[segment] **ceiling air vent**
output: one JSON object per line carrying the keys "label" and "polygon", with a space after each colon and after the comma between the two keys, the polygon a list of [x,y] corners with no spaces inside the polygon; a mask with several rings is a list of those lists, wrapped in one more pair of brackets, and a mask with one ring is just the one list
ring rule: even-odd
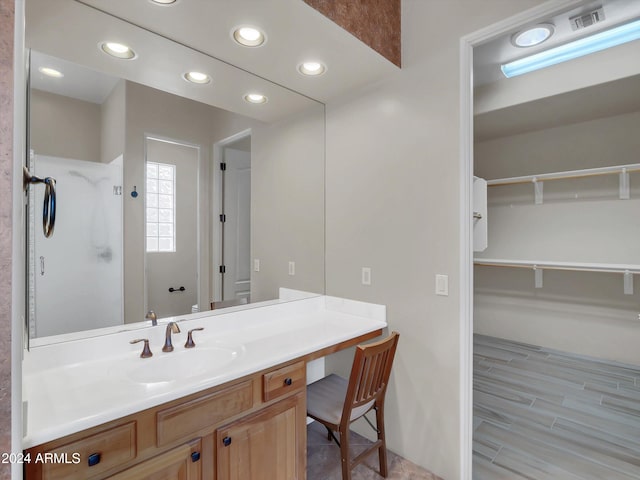
{"label": "ceiling air vent", "polygon": [[579,30],[591,26],[604,20],[605,18],[603,8],[599,7],[591,12],[572,17],[569,20],[571,24],[572,30]]}

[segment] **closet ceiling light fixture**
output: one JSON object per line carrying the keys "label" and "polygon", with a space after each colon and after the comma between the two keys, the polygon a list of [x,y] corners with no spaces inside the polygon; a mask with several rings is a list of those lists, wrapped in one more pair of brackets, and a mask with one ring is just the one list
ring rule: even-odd
{"label": "closet ceiling light fixture", "polygon": [[135,52],[131,48],[126,45],[120,43],[112,42],[104,42],[100,44],[100,47],[103,52],[120,59],[132,59],[136,57]]}
{"label": "closet ceiling light fixture", "polygon": [[41,73],[50,77],[56,78],[60,78],[65,77],[63,73],[55,69],[48,67],[39,67],[38,69]]}
{"label": "closet ceiling light fixture", "polygon": [[206,84],[211,81],[211,77],[204,73],[193,71],[184,73],[183,78],[190,82],[198,84]]}
{"label": "closet ceiling light fixture", "polygon": [[173,4],[177,2],[177,0],[151,0],[151,2],[156,4],[163,5],[168,5]]}
{"label": "closet ceiling light fixture", "polygon": [[267,102],[268,98],[265,96],[261,94],[255,93],[251,93],[244,96],[244,100],[250,103],[257,104],[263,104]]}
{"label": "closet ceiling light fixture", "polygon": [[632,22],[576,40],[571,42],[500,66],[505,77],[510,78],[554,65],[629,42],[640,39],[640,19]]}
{"label": "closet ceiling light fixture", "polygon": [[298,71],[304,75],[311,76],[318,76],[323,74],[326,70],[326,66],[319,62],[311,61],[309,62],[304,62],[298,66]]}
{"label": "closet ceiling light fixture", "polygon": [[244,46],[253,47],[260,46],[264,44],[266,40],[266,36],[261,30],[256,27],[250,26],[239,26],[234,29],[232,33],[232,38],[238,43]]}
{"label": "closet ceiling light fixture", "polygon": [[550,24],[540,24],[517,33],[512,36],[511,41],[514,46],[523,48],[530,47],[541,44],[553,35],[554,31],[554,26]]}

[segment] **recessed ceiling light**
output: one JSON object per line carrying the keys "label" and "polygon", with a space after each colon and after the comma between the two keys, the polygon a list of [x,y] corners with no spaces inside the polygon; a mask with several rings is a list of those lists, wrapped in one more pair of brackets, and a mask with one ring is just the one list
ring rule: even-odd
{"label": "recessed ceiling light", "polygon": [[251,93],[244,96],[244,100],[250,103],[258,104],[262,104],[268,102],[268,98],[265,96],[261,94],[255,93]]}
{"label": "recessed ceiling light", "polygon": [[251,26],[238,26],[233,30],[232,35],[233,39],[238,43],[244,46],[255,47],[263,45],[266,41],[266,37],[264,33],[259,29],[255,27]]}
{"label": "recessed ceiling light", "polygon": [[177,0],[149,0],[153,3],[161,5],[169,5],[177,2]]}
{"label": "recessed ceiling light", "polygon": [[303,74],[309,76],[315,76],[322,75],[326,70],[326,66],[319,62],[313,61],[308,62],[304,62],[298,66],[298,71]]}
{"label": "recessed ceiling light", "polygon": [[132,59],[136,57],[135,52],[131,48],[126,45],[120,43],[114,42],[104,42],[100,44],[101,50],[106,53],[117,58],[124,59]]}
{"label": "recessed ceiling light", "polygon": [[542,43],[552,36],[554,32],[554,26],[550,24],[539,24],[517,33],[512,36],[511,41],[514,46],[523,48],[535,46]]}
{"label": "recessed ceiling light", "polygon": [[39,71],[45,75],[55,78],[59,78],[64,77],[63,73],[55,69],[48,67],[39,67]]}
{"label": "recessed ceiling light", "polygon": [[205,84],[211,82],[211,77],[204,73],[193,71],[184,74],[183,78],[184,77],[187,81],[198,84]]}

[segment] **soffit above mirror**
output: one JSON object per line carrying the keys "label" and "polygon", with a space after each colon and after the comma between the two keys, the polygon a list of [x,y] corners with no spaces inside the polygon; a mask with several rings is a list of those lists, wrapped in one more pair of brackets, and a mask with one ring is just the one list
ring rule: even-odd
{"label": "soffit above mirror", "polygon": [[[324,103],[330,99],[377,80],[398,70],[394,64],[302,0],[207,0],[189,1],[181,0],[169,5],[158,5],[148,0],[82,0],[86,4],[159,34],[297,92]],[[267,41],[260,47],[242,47],[232,40],[232,30],[239,25],[254,25],[265,31]],[[301,63],[310,60],[323,62],[328,69],[322,76],[306,78],[297,71]]]}

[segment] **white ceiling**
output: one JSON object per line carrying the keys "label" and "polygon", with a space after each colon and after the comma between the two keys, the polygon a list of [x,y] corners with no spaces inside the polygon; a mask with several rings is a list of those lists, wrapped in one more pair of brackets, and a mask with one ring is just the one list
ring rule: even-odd
{"label": "white ceiling", "polygon": [[[64,59],[116,77],[123,78],[265,121],[275,121],[309,107],[317,102],[323,102],[397,71],[397,67],[370,48],[300,0],[181,0],[170,6],[157,5],[149,0],[26,0],[26,34],[27,46],[46,54]],[[267,44],[257,48],[240,47],[231,39],[231,29],[240,24],[257,25],[267,33]],[[129,44],[139,56],[133,60],[118,60],[108,57],[99,50],[98,44],[107,40]],[[319,77],[305,77],[297,72],[297,64],[308,59],[320,60],[327,65],[327,72]],[[211,74],[213,81],[206,85],[193,85],[183,79],[182,74],[191,69]],[[261,105],[248,105],[241,97],[249,91],[258,91],[268,96],[268,103]]]}

